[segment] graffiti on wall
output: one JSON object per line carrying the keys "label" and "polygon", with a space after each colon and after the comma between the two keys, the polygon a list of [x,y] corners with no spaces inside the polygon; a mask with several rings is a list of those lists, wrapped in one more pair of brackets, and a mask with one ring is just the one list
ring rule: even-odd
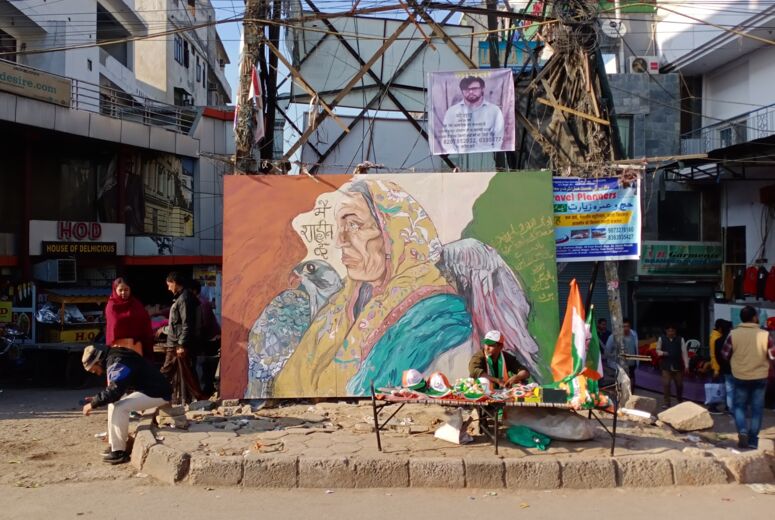
{"label": "graffiti on wall", "polygon": [[228,178],[225,188],[222,388],[223,396],[252,398],[368,395],[371,383],[378,387],[399,384],[403,370],[413,368],[427,374],[438,369],[452,378],[467,376],[467,364],[487,329],[499,329],[505,333],[506,345],[540,382],[545,379],[557,329],[556,279],[551,198],[551,175],[545,172],[523,172],[519,174],[434,174],[349,176],[335,175],[311,178]]}

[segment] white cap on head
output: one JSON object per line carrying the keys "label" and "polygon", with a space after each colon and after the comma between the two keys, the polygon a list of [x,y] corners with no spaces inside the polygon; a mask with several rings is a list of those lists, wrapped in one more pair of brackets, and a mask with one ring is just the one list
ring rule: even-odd
{"label": "white cap on head", "polygon": [[503,342],[503,336],[501,332],[497,330],[492,330],[487,332],[484,338],[484,344],[494,344]]}

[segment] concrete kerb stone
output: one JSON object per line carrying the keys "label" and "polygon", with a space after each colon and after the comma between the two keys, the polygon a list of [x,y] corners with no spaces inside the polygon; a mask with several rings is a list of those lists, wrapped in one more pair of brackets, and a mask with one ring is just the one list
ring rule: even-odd
{"label": "concrete kerb stone", "polygon": [[644,457],[625,457],[627,458],[616,459],[616,480],[618,485],[624,487],[655,487],[668,486],[674,484],[673,469],[670,460],[666,458]]}
{"label": "concrete kerb stone", "polygon": [[276,488],[294,488],[298,487],[298,458],[285,455],[260,455],[252,454],[245,457],[242,484],[245,487]]}
{"label": "concrete kerb stone", "polygon": [[356,485],[354,473],[347,457],[329,457],[323,458],[301,457],[298,462],[298,487],[303,488],[354,488]]}
{"label": "concrete kerb stone", "polygon": [[463,458],[466,487],[482,489],[496,489],[505,487],[505,471],[503,459],[487,459]]}
{"label": "concrete kerb stone", "polygon": [[508,489],[556,489],[562,486],[560,465],[558,461],[553,460],[537,461],[533,461],[518,459],[506,459],[504,464],[505,474],[505,484]]}
{"label": "concrete kerb stone", "polygon": [[349,463],[354,473],[355,487],[366,488],[409,487],[410,483],[409,467],[409,463],[408,459],[399,457],[356,457],[349,459]]}
{"label": "concrete kerb stone", "polygon": [[182,480],[186,475],[189,469],[190,455],[165,445],[159,444],[155,444],[149,449],[142,467],[143,471],[157,479],[167,483],[174,484]]}
{"label": "concrete kerb stone", "polygon": [[465,468],[462,459],[454,458],[413,458],[409,459],[409,487],[452,488],[460,488],[465,487]]}
{"label": "concrete kerb stone", "polygon": [[243,464],[244,460],[242,456],[223,456],[219,457],[201,456],[195,456],[190,459],[188,475],[188,483],[195,485],[222,486],[235,486],[241,483],[243,476]]}
{"label": "concrete kerb stone", "polygon": [[728,483],[728,477],[727,472],[721,462],[713,458],[705,457],[693,457],[689,458],[675,458],[671,459],[674,473],[674,481],[676,485],[707,485],[724,484]]}
{"label": "concrete kerb stone", "polygon": [[771,483],[775,478],[770,463],[769,456],[762,452],[756,451],[727,456],[720,458],[727,470],[735,481],[742,484],[759,483]]}
{"label": "concrete kerb stone", "polygon": [[140,420],[136,429],[134,439],[131,455],[131,462],[138,470],[142,469],[144,463],[150,448],[156,444],[156,439],[152,429],[152,424],[153,418],[149,417]]}
{"label": "concrete kerb stone", "polygon": [[616,487],[616,472],[614,463],[612,459],[581,459],[577,460],[569,460],[561,462],[561,475],[562,487],[566,488],[579,489],[609,488]]}

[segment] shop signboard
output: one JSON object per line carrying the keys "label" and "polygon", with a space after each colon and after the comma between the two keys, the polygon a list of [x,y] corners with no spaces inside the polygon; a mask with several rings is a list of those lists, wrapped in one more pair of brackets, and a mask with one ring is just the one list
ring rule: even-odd
{"label": "shop signboard", "polygon": [[116,242],[73,242],[51,241],[43,241],[41,245],[41,254],[44,256],[58,257],[63,256],[87,256],[91,257],[98,256],[116,256],[117,246]]}
{"label": "shop signboard", "polygon": [[697,276],[716,277],[720,276],[723,259],[723,248],[721,243],[715,242],[684,242],[662,241],[644,241],[643,246],[643,253],[638,264],[638,275],[653,276]]}
{"label": "shop signboard", "polygon": [[0,323],[10,323],[12,320],[12,305],[11,301],[0,301]]}
{"label": "shop signboard", "polygon": [[43,255],[48,256],[120,256],[125,254],[126,230],[125,224],[73,221],[63,221],[31,220],[29,227],[29,254],[33,256]]}
{"label": "shop signboard", "polygon": [[553,190],[556,252],[557,262],[576,262],[610,260],[638,260],[640,253],[640,236],[641,232],[640,217],[639,182],[623,185],[618,178],[591,178],[555,177],[553,181]]}
{"label": "shop signboard", "polygon": [[69,79],[54,75],[15,63],[0,59],[0,90],[30,98],[48,102],[67,107],[71,106],[71,93],[72,83]]}

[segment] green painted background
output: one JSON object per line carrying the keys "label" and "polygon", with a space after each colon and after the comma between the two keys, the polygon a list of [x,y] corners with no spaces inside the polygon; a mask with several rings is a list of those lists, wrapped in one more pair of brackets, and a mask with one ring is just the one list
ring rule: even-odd
{"label": "green painted background", "polygon": [[527,293],[531,306],[529,329],[539,345],[543,370],[547,375],[559,329],[557,283],[552,200],[552,175],[550,171],[520,171],[498,174],[492,179],[488,188],[477,200],[473,209],[474,219],[463,232],[463,238],[475,238],[496,248],[506,263],[519,274]]}

